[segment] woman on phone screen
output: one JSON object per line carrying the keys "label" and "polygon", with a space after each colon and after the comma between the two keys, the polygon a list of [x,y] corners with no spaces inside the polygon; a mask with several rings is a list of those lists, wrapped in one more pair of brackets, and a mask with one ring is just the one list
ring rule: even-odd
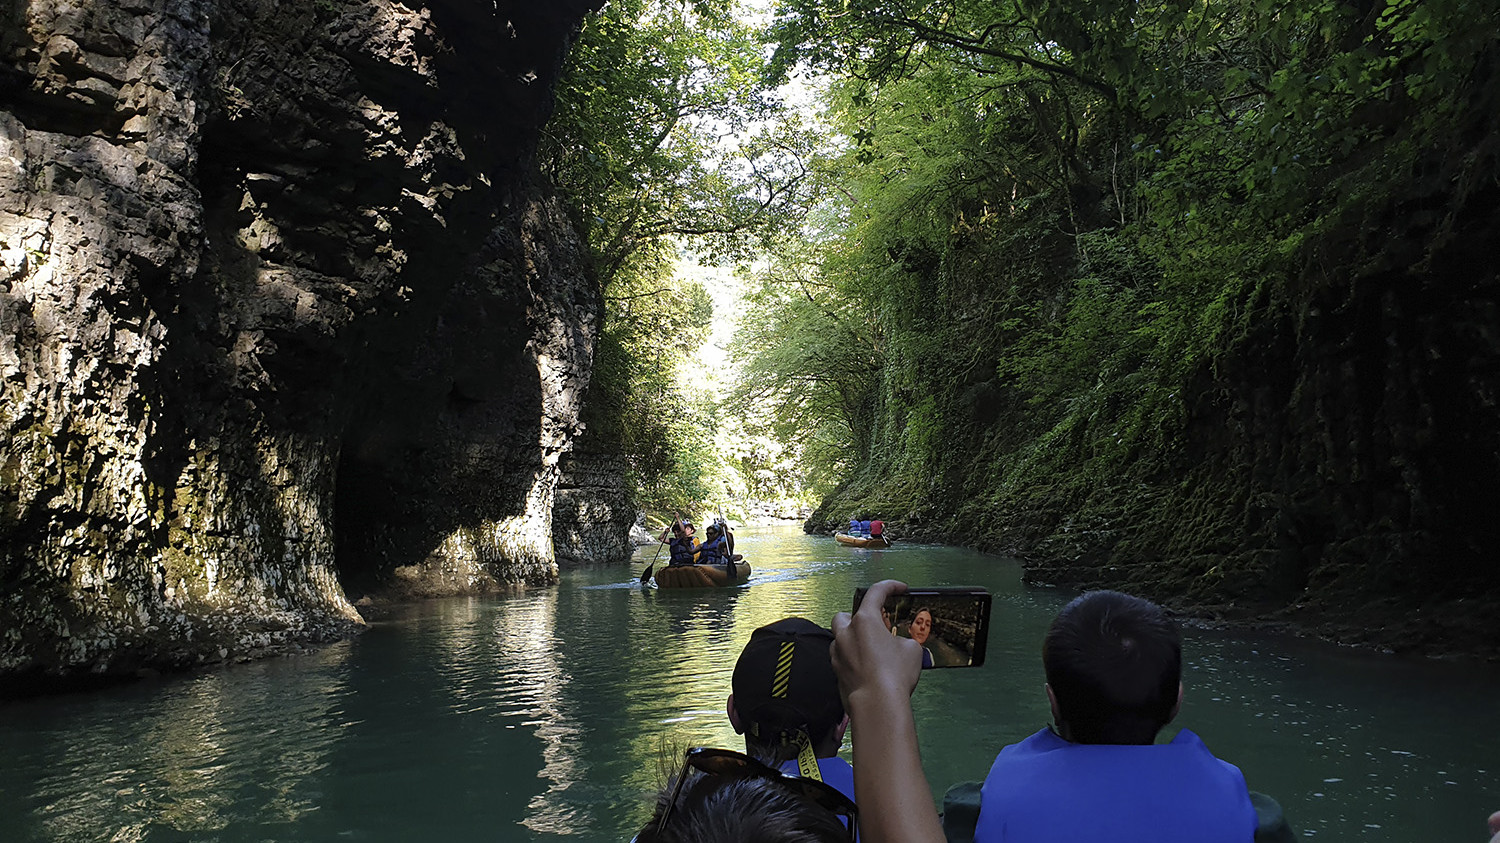
{"label": "woman on phone screen", "polygon": [[926,607],[918,609],[908,627],[908,631],[911,638],[922,646],[922,668],[929,668],[934,666],[933,654],[926,644],[931,634],[933,620],[930,612]]}

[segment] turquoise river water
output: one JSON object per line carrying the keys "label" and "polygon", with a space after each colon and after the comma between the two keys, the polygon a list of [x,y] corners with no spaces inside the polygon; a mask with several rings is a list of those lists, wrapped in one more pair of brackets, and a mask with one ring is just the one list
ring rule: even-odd
{"label": "turquoise river water", "polygon": [[[457,841],[626,841],[649,813],[647,801],[660,780],[660,759],[693,744],[743,748],[723,715],[734,659],[754,628],[792,614],[824,622],[849,606],[853,588],[892,576],[916,585],[978,585],[995,593],[989,657],[984,667],[927,672],[913,697],[927,775],[938,794],[954,781],[982,778],[997,751],[1048,722],[1038,649],[1046,626],[1071,593],[1024,586],[1015,562],[949,547],[900,544],[882,551],[852,549],[787,528],[741,530],[737,547],[756,568],[748,585],[735,589],[678,592],[643,589],[634,581],[652,550],[627,566],[564,572],[560,586],[508,597],[434,601],[408,607],[354,639],[311,653],[75,695],[0,705],[0,841]],[[1500,806],[1500,672],[1489,666],[1406,660],[1281,637],[1254,637],[1185,629],[1185,703],[1177,724],[1196,730],[1218,755],[1241,766],[1251,787],[1277,797],[1304,841],[1482,841],[1484,818]]]}

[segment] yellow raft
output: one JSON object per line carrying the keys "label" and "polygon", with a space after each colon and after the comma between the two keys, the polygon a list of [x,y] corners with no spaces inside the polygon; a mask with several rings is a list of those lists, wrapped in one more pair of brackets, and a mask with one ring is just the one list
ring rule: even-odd
{"label": "yellow raft", "polygon": [[891,546],[890,542],[883,537],[856,537],[841,533],[836,533],[835,537],[838,542],[845,545],[869,548],[886,548]]}
{"label": "yellow raft", "polygon": [[748,562],[738,561],[733,564],[734,575],[732,579],[724,564],[699,564],[679,566],[668,566],[656,569],[654,578],[659,588],[692,588],[733,586],[747,581],[752,570]]}

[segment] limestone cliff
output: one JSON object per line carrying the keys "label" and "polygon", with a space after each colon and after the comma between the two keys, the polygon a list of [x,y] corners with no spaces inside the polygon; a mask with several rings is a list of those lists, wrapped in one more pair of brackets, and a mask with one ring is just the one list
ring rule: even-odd
{"label": "limestone cliff", "polygon": [[360,622],[345,593],[380,582],[405,582],[417,594],[494,588],[555,578],[551,526],[559,462],[574,438],[601,306],[570,225],[534,175],[533,148],[551,107],[552,84],[578,20],[600,0],[397,3],[383,0],[66,2],[21,0],[0,11],[0,486],[0,687],[242,656],[258,648],[337,633]]}

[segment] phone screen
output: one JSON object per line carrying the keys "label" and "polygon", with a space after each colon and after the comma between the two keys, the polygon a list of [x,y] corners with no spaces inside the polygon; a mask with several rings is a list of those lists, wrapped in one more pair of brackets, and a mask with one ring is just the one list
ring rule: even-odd
{"label": "phone screen", "polygon": [[[971,667],[983,665],[987,644],[991,599],[990,593],[982,589],[962,587],[909,588],[907,592],[890,596],[883,608],[882,617],[892,634],[916,640],[923,648],[923,668]],[[867,590],[860,588],[855,591],[854,608],[856,612]]]}

